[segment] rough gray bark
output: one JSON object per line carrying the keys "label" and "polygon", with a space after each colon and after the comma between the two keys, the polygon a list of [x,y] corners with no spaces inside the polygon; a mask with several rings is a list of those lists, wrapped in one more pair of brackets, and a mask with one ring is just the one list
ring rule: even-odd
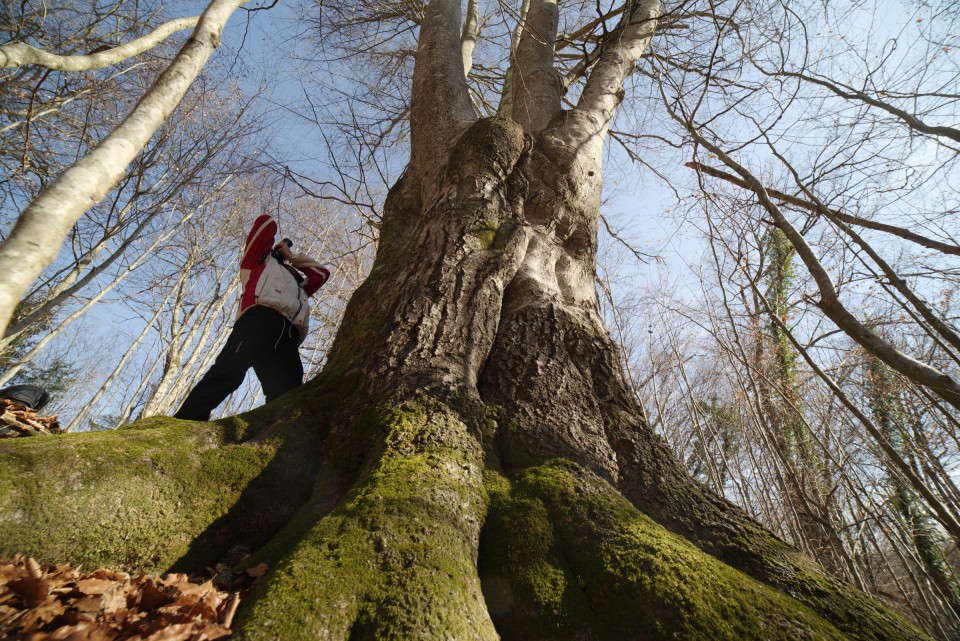
{"label": "rough gray bark", "polygon": [[[460,39],[461,14],[459,0],[434,0],[428,4],[421,29],[414,71],[410,124],[411,128],[411,170],[425,177],[420,183],[426,189],[436,185],[451,143],[476,116],[468,95]],[[432,199],[437,194],[427,191],[420,195],[426,201]]]}
{"label": "rough gray bark", "polygon": [[[649,428],[622,375],[614,349],[600,318],[592,280],[600,192],[589,179],[594,156],[561,143],[550,127],[533,139],[511,120],[479,120],[454,144],[434,202],[424,205],[419,198],[421,188],[409,173],[392,189],[387,201],[380,247],[371,275],[351,301],[330,357],[330,368],[388,407],[433,407],[429,430],[402,447],[413,458],[438,446],[467,456],[449,469],[485,469],[512,478],[560,459],[576,462],[571,473],[578,483],[613,488],[647,515],[711,555],[766,584],[789,593],[852,639],[909,638],[917,633],[883,612],[849,585],[829,577],[799,553],[767,533],[736,508],[692,481],[663,443]],[[312,558],[302,551],[289,558],[247,615],[241,638],[267,638],[278,629],[262,630],[262,622],[279,618],[287,594],[308,589],[308,571],[292,572]],[[302,638],[331,634],[358,625],[370,639],[388,629],[419,630],[436,625],[427,636],[442,636],[443,622],[425,622],[404,611],[386,628],[370,623],[362,613],[369,595],[352,600],[344,622],[328,614],[326,605],[299,622],[311,632]],[[472,506],[450,523],[468,555],[485,553]],[[473,606],[470,582],[453,591],[467,621],[484,620],[489,614]],[[357,578],[346,569],[332,570],[325,563],[313,567],[328,584],[341,585]],[[532,637],[493,618],[502,638],[549,638],[549,617]],[[414,586],[400,578],[412,604],[426,602],[437,585]],[[315,530],[317,550],[337,539],[330,530]],[[349,448],[328,439],[330,465]],[[331,427],[340,440],[352,431],[348,423]],[[469,638],[487,638],[489,628],[481,624]],[[437,509],[445,512],[446,492],[439,492]],[[381,436],[374,435],[368,448],[378,451]],[[772,635],[785,638],[797,632],[780,629]],[[384,602],[369,606],[383,617]],[[430,566],[430,554],[418,561]]]}
{"label": "rough gray bark", "polygon": [[[365,394],[397,407],[426,402],[492,448],[501,470],[508,475],[559,458],[578,462],[584,473],[604,479],[643,512],[717,558],[766,583],[789,592],[851,636],[871,639],[913,633],[895,623],[875,621],[880,611],[842,582],[827,577],[803,556],[765,532],[736,508],[694,483],[647,425],[627,386],[600,316],[593,280],[601,188],[599,142],[622,95],[620,87],[633,62],[624,62],[624,50],[611,45],[603,54],[579,109],[561,113],[535,138],[509,119],[480,120],[463,133],[439,162],[412,165],[387,198],[378,254],[370,276],[352,299],[329,357],[339,375],[359,382]],[[636,56],[652,30],[649,14],[638,10],[636,25],[628,13],[616,41]],[[478,533],[468,518],[459,533],[473,551]],[[250,621],[262,621],[273,608],[268,605],[253,608]],[[279,578],[270,593],[277,596],[291,586]],[[457,131],[459,120],[455,113],[444,131]],[[820,600],[823,586],[837,598]],[[441,79],[453,79],[451,71],[441,67]],[[416,159],[418,128],[412,142]],[[484,463],[472,457],[470,466]]]}
{"label": "rough gray bark", "polygon": [[556,0],[531,0],[514,58],[512,82],[512,118],[528,131],[535,133],[541,131],[552,118],[560,112],[562,92],[558,71],[553,67],[559,15],[559,9]]}

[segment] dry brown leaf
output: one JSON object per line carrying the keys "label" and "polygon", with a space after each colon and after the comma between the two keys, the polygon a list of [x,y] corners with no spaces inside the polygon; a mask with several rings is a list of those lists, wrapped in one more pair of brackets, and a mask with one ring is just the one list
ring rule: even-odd
{"label": "dry brown leaf", "polygon": [[43,572],[39,564],[36,560],[32,558],[28,558],[26,562],[26,568],[28,573],[30,577],[39,579],[43,576]]}
{"label": "dry brown leaf", "polygon": [[36,609],[36,612],[39,620],[45,623],[49,623],[66,613],[66,609],[63,604],[56,600],[51,600],[51,601]]}
{"label": "dry brown leaf", "polygon": [[150,612],[143,620],[140,627],[139,634],[145,638],[153,634],[162,630],[173,622],[170,619],[166,614],[156,610]]}
{"label": "dry brown leaf", "polygon": [[203,628],[198,639],[195,641],[212,641],[230,636],[233,633],[227,628],[216,624],[212,624]]}
{"label": "dry brown leaf", "polygon": [[127,596],[121,585],[117,585],[115,589],[104,594],[103,597],[103,612],[111,615],[116,614],[119,616],[121,612],[127,610]]}
{"label": "dry brown leaf", "polygon": [[111,580],[112,581],[125,582],[130,581],[131,576],[127,573],[119,572],[114,572],[103,569],[98,569],[91,574],[91,578]]}
{"label": "dry brown leaf", "polygon": [[221,605],[226,599],[228,595],[215,590],[202,596],[202,601],[215,611],[219,609]]}
{"label": "dry brown leaf", "polygon": [[28,630],[37,629],[41,629],[47,626],[52,626],[56,621],[57,625],[67,623],[65,615],[66,611],[62,604],[55,600],[38,608],[25,611],[23,616],[18,620],[18,626],[22,629]]}
{"label": "dry brown leaf", "polygon": [[161,583],[166,586],[175,587],[180,584],[185,583],[190,583],[188,575],[179,573],[172,573],[160,578]]}
{"label": "dry brown leaf", "polygon": [[61,432],[57,416],[40,416],[36,410],[17,403],[9,401],[5,400],[0,406],[0,438],[11,438],[44,434],[56,434]]}
{"label": "dry brown leaf", "polygon": [[139,595],[138,604],[140,610],[152,610],[168,604],[173,600],[169,595],[159,589],[151,579],[144,582],[143,587]]}
{"label": "dry brown leaf", "polygon": [[184,623],[169,625],[145,638],[144,641],[185,641],[189,640],[193,633],[192,625]]}
{"label": "dry brown leaf", "polygon": [[60,564],[62,565],[48,565],[47,570],[48,574],[64,579],[62,580],[76,579],[80,577],[78,570],[68,565]]}
{"label": "dry brown leaf", "polygon": [[217,622],[217,616],[216,610],[196,595],[186,595],[181,597],[169,607],[175,610],[181,616],[196,617],[198,616],[208,621]]}
{"label": "dry brown leaf", "polygon": [[42,604],[46,599],[49,594],[50,588],[49,584],[45,579],[28,576],[24,576],[8,583],[8,587],[21,597],[28,608],[35,608]]}
{"label": "dry brown leaf", "polygon": [[222,615],[220,621],[224,627],[229,628],[231,625],[239,604],[239,595],[233,592],[227,600],[222,609]]}
{"label": "dry brown leaf", "polygon": [[213,580],[208,580],[201,584],[196,584],[190,583],[182,587],[181,594],[186,595],[194,594],[200,596],[204,595],[211,592],[216,592],[216,589],[213,585]]}
{"label": "dry brown leaf", "polygon": [[265,563],[261,563],[248,569],[244,572],[250,577],[257,578],[264,576],[269,570],[269,566]]}
{"label": "dry brown leaf", "polygon": [[[182,573],[159,578],[142,574],[133,581],[129,575],[101,569],[85,575],[67,565],[41,565],[18,554],[14,559],[0,560],[0,639],[12,637],[24,641],[175,641],[213,641],[230,635],[229,627],[240,599],[239,593],[220,592],[218,586],[233,590],[251,585],[251,577],[245,574],[197,583]],[[26,607],[27,600],[34,602],[43,594],[45,584],[47,593],[42,603],[35,607]]]}
{"label": "dry brown leaf", "polygon": [[51,641],[74,641],[74,639],[90,639],[96,626],[94,623],[85,621],[72,625],[63,626],[51,633],[48,637]]}
{"label": "dry brown leaf", "polygon": [[99,595],[116,588],[116,582],[106,579],[90,578],[77,581],[76,584],[78,590],[85,595]]}
{"label": "dry brown leaf", "polygon": [[19,577],[22,573],[19,569],[11,565],[9,566],[0,566],[0,589],[10,581]]}

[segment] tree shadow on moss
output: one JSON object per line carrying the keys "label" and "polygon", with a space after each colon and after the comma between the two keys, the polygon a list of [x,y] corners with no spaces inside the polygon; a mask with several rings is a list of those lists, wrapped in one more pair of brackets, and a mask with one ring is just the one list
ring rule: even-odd
{"label": "tree shadow on moss", "polygon": [[[318,476],[323,476],[324,446],[330,431],[331,419],[343,402],[342,384],[332,385],[329,377],[321,376],[295,389],[273,402],[243,414],[221,420],[225,435],[226,447],[275,448],[271,460],[246,486],[233,506],[195,538],[188,551],[171,566],[170,570],[176,572],[196,572],[225,561],[229,564],[240,551],[255,552],[270,543],[285,528],[296,527],[297,517],[304,511],[310,512],[311,497],[315,497]],[[296,536],[286,537],[295,542]]]}

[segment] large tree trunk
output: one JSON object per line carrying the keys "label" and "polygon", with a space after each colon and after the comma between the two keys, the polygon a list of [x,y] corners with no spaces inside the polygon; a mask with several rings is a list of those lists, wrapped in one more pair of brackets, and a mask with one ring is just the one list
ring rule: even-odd
{"label": "large tree trunk", "polygon": [[846,584],[840,582],[688,477],[662,441],[650,430],[626,385],[600,316],[592,280],[600,181],[597,150],[572,147],[560,134],[574,114],[564,113],[534,137],[510,119],[479,120],[458,136],[435,186],[426,189],[410,170],[388,195],[380,248],[370,276],[351,301],[324,374],[277,402],[237,418],[206,425],[155,418],[121,432],[32,439],[0,445],[0,544],[4,553],[25,551],[44,560],[139,569],[201,570],[242,545],[273,567],[270,577],[240,611],[239,636],[246,639],[427,639],[794,638],[917,639],[923,635]]}

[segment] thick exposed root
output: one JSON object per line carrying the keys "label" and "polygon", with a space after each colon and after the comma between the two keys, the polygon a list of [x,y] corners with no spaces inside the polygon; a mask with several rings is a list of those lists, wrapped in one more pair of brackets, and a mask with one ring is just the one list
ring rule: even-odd
{"label": "thick exposed root", "polygon": [[759,639],[844,639],[848,637],[799,602],[723,564],[649,519],[630,505],[608,483],[577,465],[556,461],[522,471],[512,482],[490,473],[491,510],[482,540],[479,572],[497,629],[504,640],[517,639]]}
{"label": "thick exposed root", "polygon": [[330,514],[318,522],[282,561],[248,607],[241,612],[240,639],[497,639],[483,599],[475,567],[480,528],[486,503],[482,480],[481,449],[476,438],[451,410],[439,404],[408,403],[370,418],[374,430],[386,432],[381,444],[372,453],[356,485]]}

